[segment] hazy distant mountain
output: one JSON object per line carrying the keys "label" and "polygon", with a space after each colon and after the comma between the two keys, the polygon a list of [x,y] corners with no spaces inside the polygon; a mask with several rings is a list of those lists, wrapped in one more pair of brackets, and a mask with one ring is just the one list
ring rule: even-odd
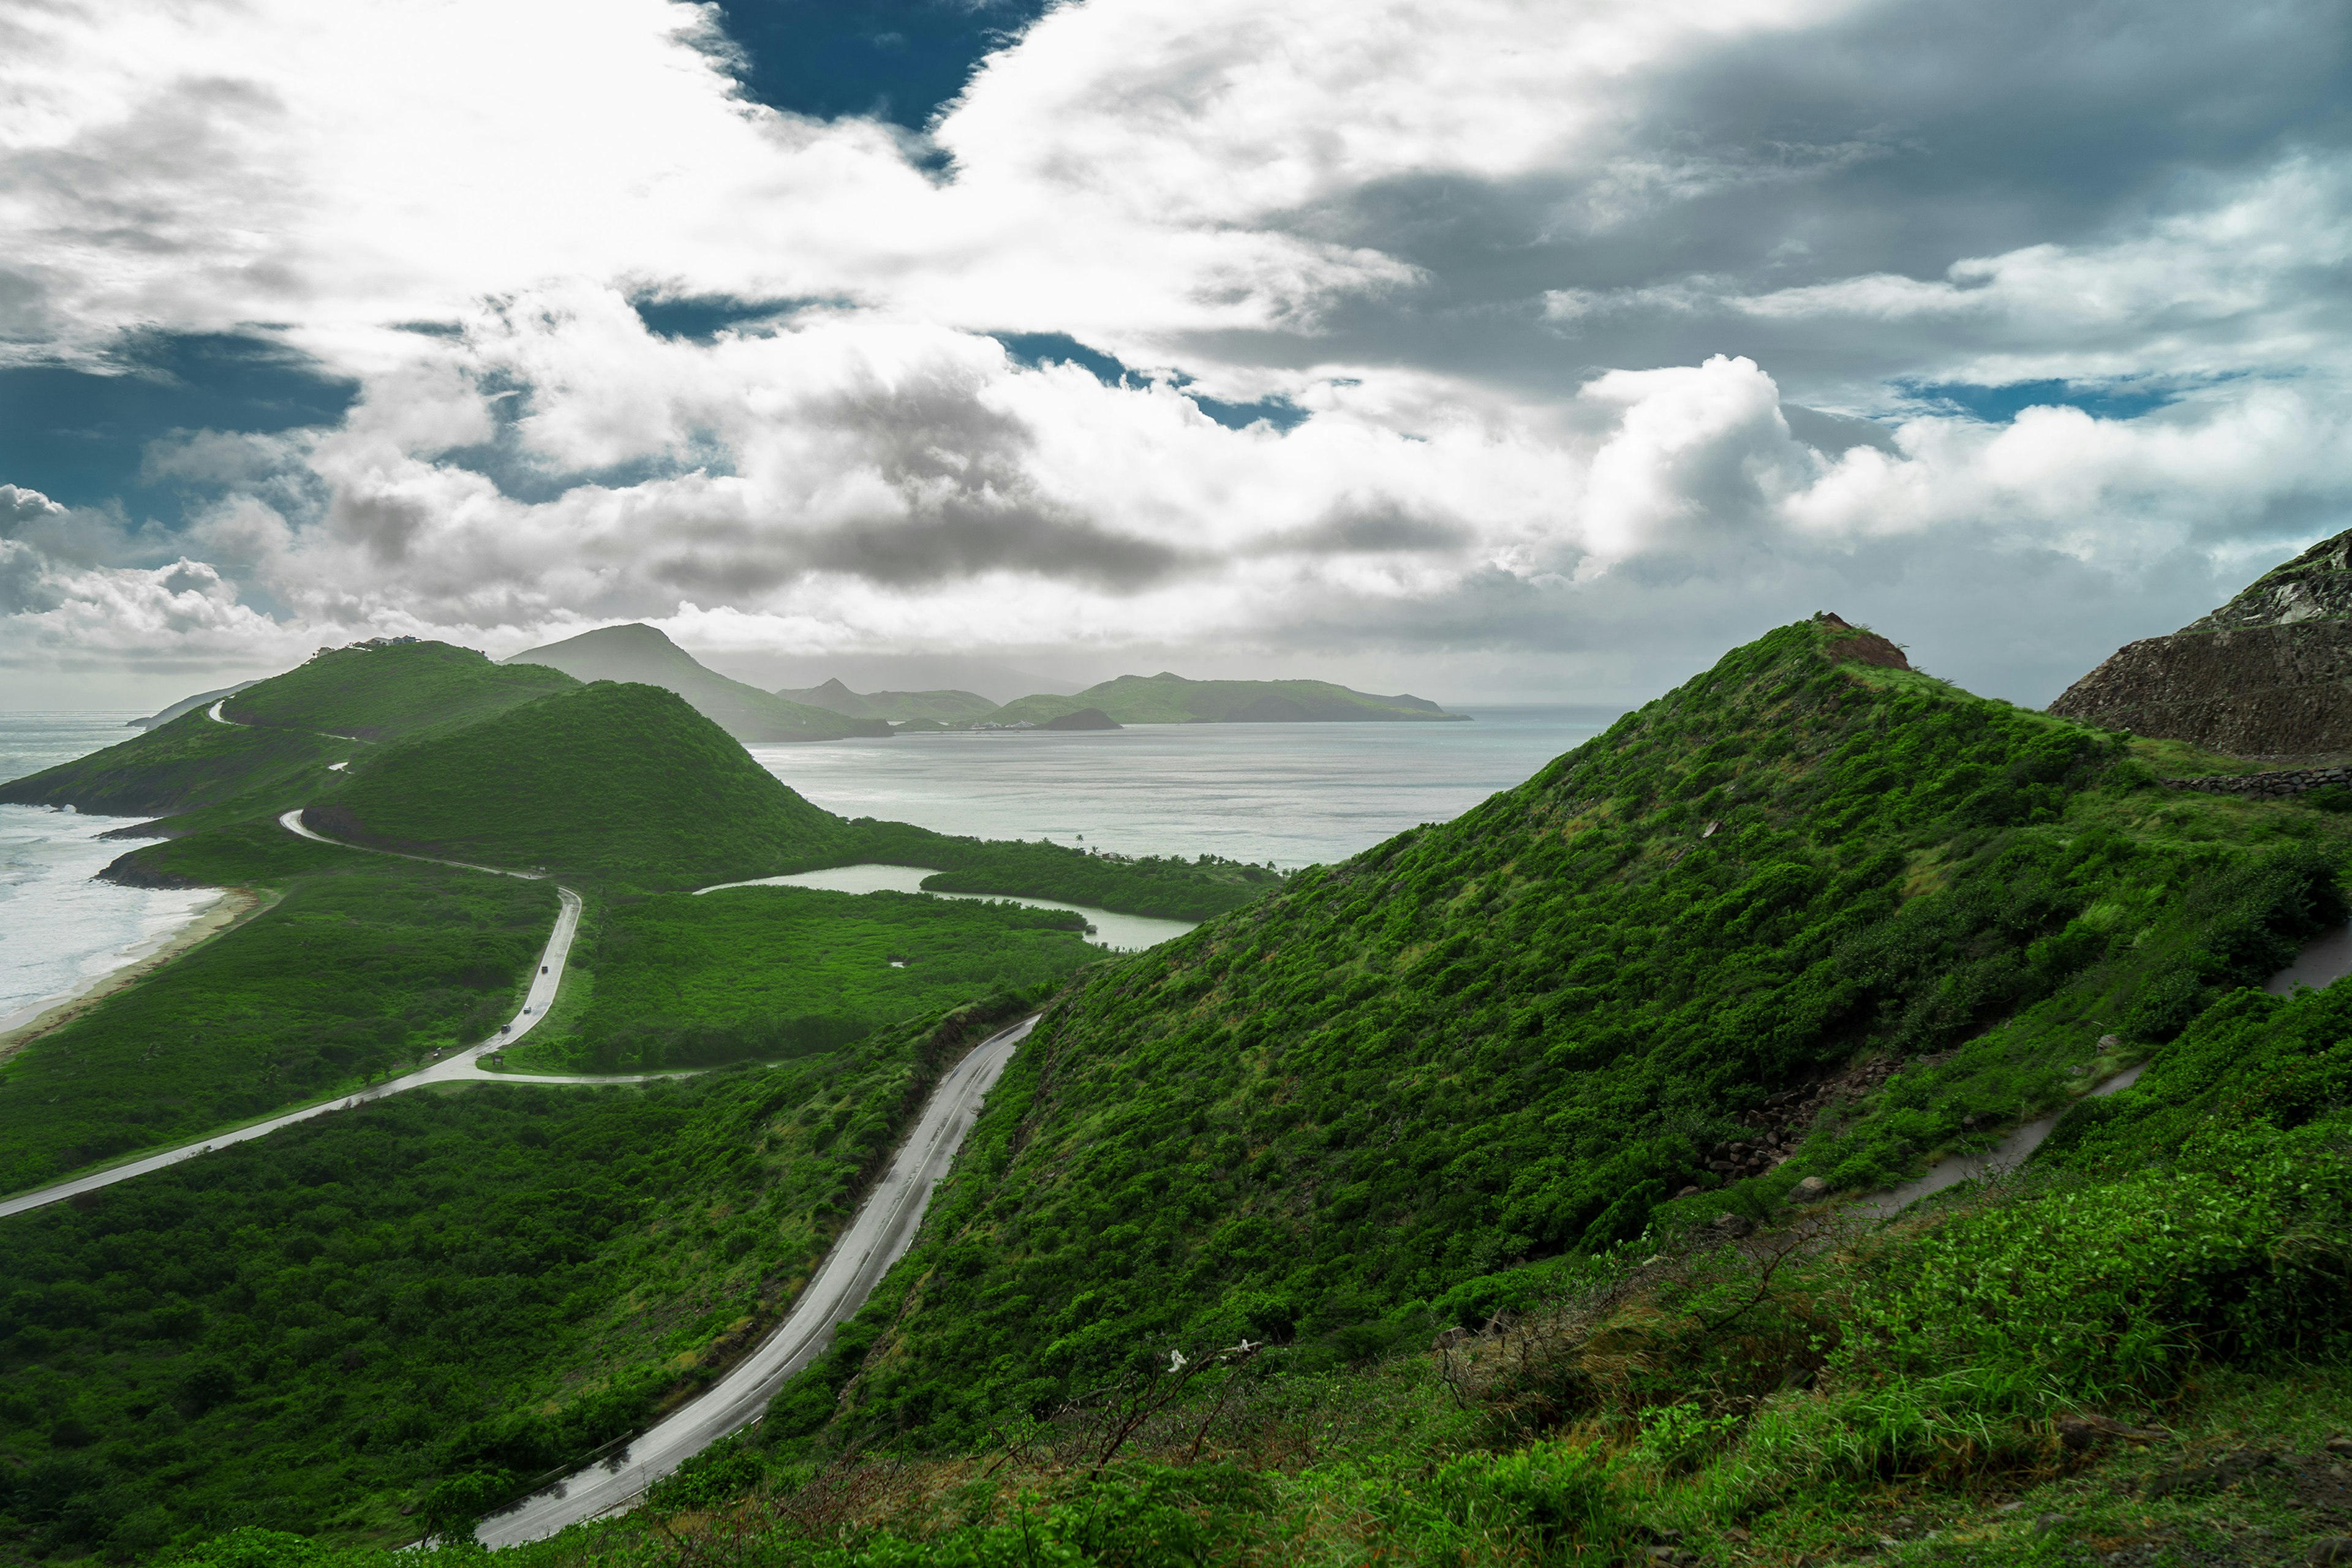
{"label": "hazy distant mountain", "polygon": [[224,698],[234,695],[258,682],[257,679],[224,688],[199,693],[181,700],[153,715],[128,721],[126,727],[152,729],[168,722],[183,714]]}
{"label": "hazy distant mountain", "polygon": [[1069,696],[1041,694],[1022,698],[988,716],[990,721],[1040,723],[1087,709],[1097,709],[1119,724],[1319,721],[1439,721],[1465,720],[1467,716],[1447,712],[1433,702],[1406,695],[1382,697],[1315,680],[1192,680],[1164,671],[1153,677],[1122,676]]}
{"label": "hazy distant mountain", "polygon": [[1026,694],[1073,691],[1094,677],[1088,673],[1071,673],[1052,667],[1037,669],[983,657],[943,654],[840,654],[807,655],[734,650],[704,656],[708,663],[730,677],[770,691],[811,689],[835,679],[856,693],[956,690],[982,695],[993,706]]}
{"label": "hazy distant mountain", "polygon": [[546,665],[584,681],[604,679],[647,684],[670,689],[739,741],[747,742],[812,742],[890,733],[887,722],[793,701],[718,674],[697,661],[658,630],[639,623],[603,628],[512,656],[504,663]]}
{"label": "hazy distant mountain", "polygon": [[814,688],[780,689],[773,694],[788,701],[825,710],[846,716],[899,721],[922,721],[959,723],[984,718],[999,706],[986,698],[966,690],[881,691],[861,694],[852,690],[836,678]]}

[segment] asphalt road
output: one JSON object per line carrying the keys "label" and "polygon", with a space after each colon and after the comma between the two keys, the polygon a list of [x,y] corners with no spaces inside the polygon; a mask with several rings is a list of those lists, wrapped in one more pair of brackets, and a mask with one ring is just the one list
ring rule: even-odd
{"label": "asphalt road", "polygon": [[[0,1201],[0,1219],[134,1178],[217,1149],[263,1137],[276,1130],[394,1094],[436,1083],[472,1079],[530,1084],[615,1083],[636,1079],[615,1077],[530,1076],[488,1072],[478,1067],[476,1058],[521,1038],[540,1021],[558,993],[582,911],[582,901],[574,891],[559,886],[560,910],[520,1011],[501,1034],[412,1072],[340,1099],[290,1111],[273,1118]],[[335,843],[302,826],[297,810],[278,819],[291,832],[325,843]]]}
{"label": "asphalt road", "polygon": [[650,1486],[703,1448],[758,1419],[777,1390],[824,1351],[837,1325],[862,1307],[874,1288],[910,1245],[933,1186],[945,1173],[1003,1067],[1038,1020],[1034,1016],[976,1047],[936,1088],[915,1129],[782,1324],[708,1391],[651,1428],[612,1461],[583,1470],[478,1526],[478,1540],[494,1548],[541,1540],[577,1521],[627,1509]]}

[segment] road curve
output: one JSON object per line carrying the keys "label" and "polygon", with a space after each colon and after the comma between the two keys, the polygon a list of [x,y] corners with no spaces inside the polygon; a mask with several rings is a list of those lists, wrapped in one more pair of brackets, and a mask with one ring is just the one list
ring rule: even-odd
{"label": "road curve", "polygon": [[[582,911],[582,900],[573,890],[558,886],[560,910],[519,1014],[501,1033],[416,1070],[344,1097],[304,1108],[0,1201],[1,1219],[143,1175],[215,1150],[263,1137],[278,1129],[413,1089],[443,1082],[478,1080],[531,1084],[625,1083],[665,1075],[629,1077],[540,1077],[488,1072],[478,1067],[476,1058],[521,1038],[542,1018],[558,993]],[[324,843],[335,843],[300,826],[299,809],[278,819],[290,831]]]}
{"label": "road curve", "polygon": [[946,1172],[1007,1061],[1038,1021],[1034,1015],[976,1047],[942,1079],[923,1109],[918,1124],[782,1323],[753,1352],[706,1392],[635,1439],[620,1458],[584,1469],[480,1524],[476,1538],[495,1548],[541,1540],[575,1522],[628,1508],[652,1484],[713,1443],[758,1419],[779,1387],[823,1352],[836,1326],[862,1307],[877,1284],[910,1246],[931,1190]]}

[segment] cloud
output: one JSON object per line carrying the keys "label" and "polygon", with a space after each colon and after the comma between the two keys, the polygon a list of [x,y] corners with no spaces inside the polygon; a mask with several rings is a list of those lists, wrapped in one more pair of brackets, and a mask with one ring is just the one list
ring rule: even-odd
{"label": "cloud", "polygon": [[[1468,5],[1148,0],[1061,5],[989,59],[927,140],[863,118],[813,121],[745,100],[716,10],[655,0],[490,0],[463,7],[212,0],[145,12],[59,0],[12,16],[0,60],[0,362],[115,365],[154,332],[238,331],[279,342],[360,387],[338,423],[289,433],[157,431],[140,478],[193,498],[183,527],[51,506],[10,523],[0,658],[205,657],[386,631],[435,632],[510,650],[562,628],[633,616],[782,648],[1161,648],[1548,659],[1613,681],[1705,656],[1757,614],[1885,603],[1964,647],[1986,626],[2027,654],[1969,653],[2024,693],[2054,691],[2131,621],[2176,626],[2237,573],[2352,519],[2342,364],[2352,247],[2352,156],[2328,62],[2345,59],[2344,17],[2294,0],[2212,20],[2187,7],[1923,6],[1913,0],[1469,0]],[[1956,416],[1922,386],[2041,381],[2159,386],[2169,405],[2133,420],[2040,405],[1997,423]],[[1008,357],[997,334],[1066,333],[1132,368],[1123,383]],[[652,333],[632,300],[744,302],[704,335]],[[1226,429],[1187,395],[1289,401],[1304,423]]]}

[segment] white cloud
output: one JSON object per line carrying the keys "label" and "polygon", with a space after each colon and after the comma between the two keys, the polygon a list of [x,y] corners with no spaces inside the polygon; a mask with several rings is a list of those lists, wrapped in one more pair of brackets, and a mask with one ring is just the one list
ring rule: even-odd
{"label": "white cloud", "polygon": [[[1901,268],[1847,262],[1832,226],[1643,255],[1631,237],[1661,214],[1810,193],[1907,144],[1860,89],[1815,109],[1803,139],[1701,129],[1697,88],[1797,77],[1789,56],[1902,14],[1895,0],[1475,0],[1453,7],[1312,0],[1098,0],[1060,6],[986,66],[934,133],[952,176],[926,174],[905,133],[859,119],[819,124],[744,101],[726,70],[711,12],[657,0],[440,4],[206,0],[140,10],[55,0],[0,26],[0,359],[86,361],[121,352],[127,331],[268,331],[361,384],[361,399],[336,428],[266,437],[205,428],[152,442],[143,478],[218,493],[170,541],[51,505],[11,533],[0,660],[272,650],[372,631],[436,631],[509,649],[594,620],[650,616],[734,647],[853,647],[1581,646],[1592,629],[1736,602],[1740,584],[1872,581],[1898,547],[1948,563],[1952,594],[2000,595],[2061,556],[2095,581],[2194,554],[2232,562],[2337,523],[2352,493],[2339,359],[2352,217],[2343,158],[2314,146],[2183,182],[2119,219]],[[1997,426],[1906,408],[1906,381],[2161,378],[2192,395],[2136,422],[2039,408]],[[1288,395],[1313,416],[1292,431],[1224,429],[1162,374],[1108,388],[1076,367],[1024,368],[984,332],[1062,331],[1232,396]],[[1780,352],[1864,365],[1808,374],[1888,417],[1895,446],[1824,456],[1790,433]],[[840,301],[702,342],[653,336],[627,301],[646,292]],[[1448,316],[1446,293],[1482,268],[1528,279]],[[1523,340],[1486,363],[1453,341],[1498,322]],[[1723,640],[1712,608],[1683,634],[1702,649]],[[1664,347],[1624,351],[1628,322]]]}

